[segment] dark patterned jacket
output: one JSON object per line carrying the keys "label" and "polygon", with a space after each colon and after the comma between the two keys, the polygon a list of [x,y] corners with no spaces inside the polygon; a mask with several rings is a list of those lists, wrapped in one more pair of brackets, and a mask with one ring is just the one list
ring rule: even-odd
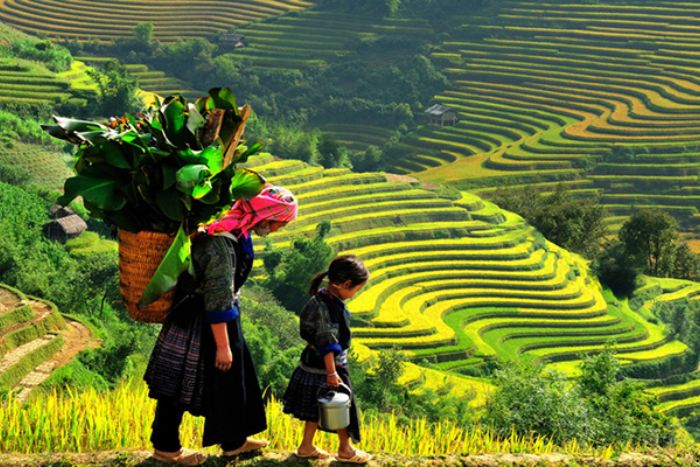
{"label": "dark patterned jacket", "polygon": [[252,268],[253,258],[253,252],[252,241],[248,235],[237,238],[231,234],[224,233],[219,235],[206,235],[195,240],[192,249],[192,258],[197,280],[197,292],[202,294],[206,314],[205,319],[207,323],[217,323],[230,321],[240,316],[238,296],[238,291],[247,278]]}
{"label": "dark patterned jacket", "polygon": [[347,364],[347,350],[351,344],[350,315],[343,301],[324,289],[320,289],[306,304],[300,315],[300,336],[309,343],[301,355],[301,363],[306,366],[318,369],[325,369],[323,356],[329,352],[334,352],[336,364],[342,366]]}

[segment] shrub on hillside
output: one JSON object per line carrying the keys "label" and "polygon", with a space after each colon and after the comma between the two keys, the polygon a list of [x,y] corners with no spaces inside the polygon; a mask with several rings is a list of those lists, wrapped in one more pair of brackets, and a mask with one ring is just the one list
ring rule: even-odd
{"label": "shrub on hillside", "polygon": [[655,446],[664,446],[673,442],[674,426],[671,419],[654,408],[659,403],[656,397],[646,393],[642,384],[622,379],[619,362],[614,358],[612,347],[607,346],[600,354],[585,359],[581,366],[582,374],[571,388],[562,376],[553,371],[544,371],[541,366],[527,363],[511,363],[503,370],[497,371],[495,380],[496,390],[487,403],[483,421],[500,435],[506,437],[513,431],[521,435],[527,435],[532,432],[551,437],[560,445],[575,439],[579,442],[595,446],[630,442]]}
{"label": "shrub on hillside", "polygon": [[476,413],[469,405],[470,395],[459,397],[452,395],[452,385],[445,384],[436,389],[423,386],[417,391],[412,391],[412,387],[398,382],[403,370],[402,365],[406,358],[396,349],[379,350],[379,353],[360,363],[352,353],[349,366],[356,396],[360,406],[364,412],[392,413],[405,423],[411,418],[423,417],[431,421],[436,422],[448,419],[466,425],[475,423]]}

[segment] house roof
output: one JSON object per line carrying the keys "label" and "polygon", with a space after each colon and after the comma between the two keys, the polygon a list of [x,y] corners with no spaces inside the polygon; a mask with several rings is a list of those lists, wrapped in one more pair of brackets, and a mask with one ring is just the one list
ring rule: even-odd
{"label": "house roof", "polygon": [[450,108],[440,104],[434,104],[425,110],[424,112],[432,116],[436,116],[437,117],[441,116],[450,111],[454,110]]}
{"label": "house roof", "polygon": [[49,209],[49,214],[53,217],[63,217],[75,214],[73,210],[66,206],[62,206],[59,204],[53,204]]}
{"label": "house roof", "polygon": [[50,224],[58,225],[66,234],[77,234],[87,229],[87,225],[84,220],[77,215],[73,214],[65,217],[59,218],[49,223]]}
{"label": "house roof", "polygon": [[241,41],[245,39],[245,37],[243,34],[235,33],[224,33],[219,36],[219,41],[232,42],[237,42]]}

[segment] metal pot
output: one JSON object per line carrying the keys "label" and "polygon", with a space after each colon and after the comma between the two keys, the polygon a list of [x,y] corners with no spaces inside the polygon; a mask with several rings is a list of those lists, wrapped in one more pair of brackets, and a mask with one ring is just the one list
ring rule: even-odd
{"label": "metal pot", "polygon": [[347,385],[342,384],[335,389],[327,385],[323,385],[319,390],[318,396],[319,416],[319,423],[322,428],[329,431],[335,431],[346,428],[350,425],[350,409],[352,401],[352,391]]}

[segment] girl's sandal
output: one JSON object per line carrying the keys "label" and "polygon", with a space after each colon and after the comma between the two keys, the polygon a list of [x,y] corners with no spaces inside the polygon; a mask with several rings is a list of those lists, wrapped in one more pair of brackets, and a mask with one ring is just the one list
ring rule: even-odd
{"label": "girl's sandal", "polygon": [[371,454],[370,454],[359,449],[356,449],[353,457],[349,458],[345,458],[338,455],[337,454],[335,458],[337,462],[344,463],[361,464],[365,464],[369,462],[372,458]]}
{"label": "girl's sandal", "polygon": [[177,464],[189,466],[201,465],[207,460],[207,454],[185,448],[181,448],[176,454],[164,454],[166,452],[154,450],[152,456],[153,458],[166,463]]}
{"label": "girl's sandal", "polygon": [[298,449],[293,453],[297,458],[304,459],[326,459],[330,458],[330,453],[323,450],[315,447],[313,452],[307,454],[303,454],[299,453]]}
{"label": "girl's sandal", "polygon": [[247,438],[245,442],[242,446],[237,449],[229,451],[223,451],[222,454],[223,457],[234,457],[244,453],[255,451],[259,450],[267,446],[270,443],[266,440],[262,440],[251,438]]}

